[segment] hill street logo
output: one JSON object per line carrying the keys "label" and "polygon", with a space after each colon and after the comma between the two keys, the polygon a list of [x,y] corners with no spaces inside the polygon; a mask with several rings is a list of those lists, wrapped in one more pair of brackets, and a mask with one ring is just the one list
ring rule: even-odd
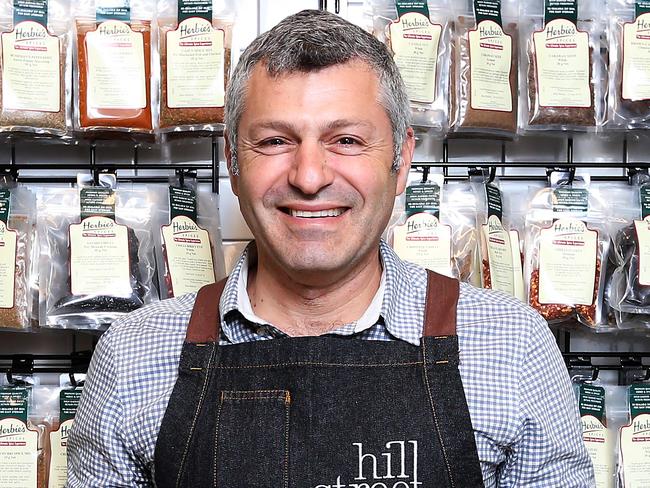
{"label": "hill street logo", "polygon": [[338,474],[334,483],[317,485],[313,488],[420,488],[424,485],[418,478],[418,442],[413,440],[407,441],[390,441],[385,444],[386,451],[375,454],[365,452],[363,443],[352,443],[356,456],[355,477],[351,481]]}

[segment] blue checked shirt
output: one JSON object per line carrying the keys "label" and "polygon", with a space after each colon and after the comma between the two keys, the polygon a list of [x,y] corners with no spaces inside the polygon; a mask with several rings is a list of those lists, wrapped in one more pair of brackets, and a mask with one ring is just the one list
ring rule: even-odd
{"label": "blue checked shirt", "polygon": [[[546,322],[531,308],[504,294],[462,284],[457,313],[457,330],[460,352],[460,372],[468,404],[484,480],[486,487],[590,488],[595,486],[591,463],[582,440],[577,408],[566,369]],[[153,486],[152,475],[155,444],[163,416],[177,377],[177,366],[196,294],[159,302],[130,314],[113,324],[99,341],[90,366],[86,384],[68,444],[68,488]],[[421,337],[426,289],[426,273],[422,268],[399,259],[383,241],[380,250],[384,269],[379,293],[361,320],[338,329],[332,334],[353,335],[366,340],[403,340],[418,346]],[[271,339],[283,334],[253,315],[245,290],[248,260],[245,252],[228,280],[220,304],[224,344]]]}

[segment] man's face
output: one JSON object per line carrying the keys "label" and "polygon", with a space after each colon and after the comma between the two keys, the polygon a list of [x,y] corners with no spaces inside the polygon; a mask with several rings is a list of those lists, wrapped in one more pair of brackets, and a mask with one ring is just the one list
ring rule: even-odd
{"label": "man's face", "polygon": [[239,200],[241,211],[256,240],[260,259],[308,283],[336,280],[364,262],[377,256],[377,242],[389,219],[395,196],[404,190],[414,144],[411,130],[402,153],[404,162],[398,172],[392,172],[393,144],[391,125],[385,110],[378,102],[378,78],[367,64],[356,61],[308,73],[295,73],[274,78],[268,76],[264,67],[259,65],[254,69],[248,85],[244,111],[239,124],[238,145],[239,176],[231,176],[232,187]]}

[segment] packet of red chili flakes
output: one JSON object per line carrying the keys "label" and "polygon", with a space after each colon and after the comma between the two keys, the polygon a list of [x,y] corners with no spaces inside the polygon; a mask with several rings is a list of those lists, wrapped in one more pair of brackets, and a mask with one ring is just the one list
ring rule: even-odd
{"label": "packet of red chili flakes", "polygon": [[530,202],[526,217],[525,242],[525,265],[526,291],[528,302],[551,324],[577,319],[581,323],[594,328],[599,328],[607,325],[603,304],[604,281],[602,277],[602,265],[609,248],[609,238],[606,220],[606,205],[595,189],[589,189],[589,175],[575,177],[573,183],[566,173],[552,173],[551,186],[536,192]]}

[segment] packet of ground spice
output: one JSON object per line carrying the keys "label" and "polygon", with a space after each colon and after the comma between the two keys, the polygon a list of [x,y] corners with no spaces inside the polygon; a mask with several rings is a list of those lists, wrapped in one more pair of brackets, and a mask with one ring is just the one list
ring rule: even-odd
{"label": "packet of ground spice", "polygon": [[607,5],[609,24],[609,88],[607,122],[607,129],[645,129],[650,128],[650,38],[647,33],[650,27],[650,0],[609,0]]}
{"label": "packet of ground spice", "polygon": [[520,31],[521,39],[520,104],[519,124],[522,131],[563,131],[567,130],[594,131],[602,124],[604,117],[604,102],[606,87],[605,59],[606,47],[603,43],[605,37],[604,0],[529,0],[521,4],[521,18]]}
{"label": "packet of ground spice", "polygon": [[550,324],[575,320],[593,328],[607,327],[607,319],[603,311],[603,296],[604,292],[603,263],[609,250],[609,237],[607,223],[606,203],[595,189],[589,187],[589,175],[576,177],[573,183],[563,174],[554,174],[551,186],[538,191],[532,197],[527,211],[525,229],[525,260],[524,273],[528,303],[540,313]]}
{"label": "packet of ground spice", "polygon": [[236,5],[233,1],[199,0],[159,0],[157,17],[160,64],[160,132],[189,132],[193,134],[223,132],[224,98],[231,66],[232,30]]}
{"label": "packet of ground spice", "polygon": [[392,53],[404,81],[410,101],[413,117],[412,123],[417,128],[431,128],[437,132],[445,132],[448,128],[448,94],[451,28],[452,15],[449,0],[428,1],[422,0],[371,0],[370,4],[374,35],[388,46]]}
{"label": "packet of ground spice", "polygon": [[34,195],[28,188],[14,185],[0,185],[0,328],[25,329],[29,328],[33,301],[29,286],[31,266],[31,260],[33,249],[36,202]]}
{"label": "packet of ground spice", "polygon": [[81,132],[91,132],[93,137],[103,137],[102,133],[118,132],[152,134],[157,116],[157,91],[155,83],[157,76],[152,76],[152,32],[151,25],[155,7],[154,0],[129,1],[125,0],[81,0],[75,6],[75,47],[76,51],[75,102],[75,129]]}
{"label": "packet of ground spice", "polygon": [[68,136],[72,127],[71,110],[71,66],[69,1],[63,0],[6,0],[0,3],[0,35],[3,52],[0,63],[0,131],[5,132],[52,136]]}
{"label": "packet of ground spice", "polygon": [[517,17],[517,5],[514,1],[488,0],[472,0],[471,4],[459,12],[455,21],[451,67],[450,128],[451,133],[512,139],[517,132],[518,44]]}

